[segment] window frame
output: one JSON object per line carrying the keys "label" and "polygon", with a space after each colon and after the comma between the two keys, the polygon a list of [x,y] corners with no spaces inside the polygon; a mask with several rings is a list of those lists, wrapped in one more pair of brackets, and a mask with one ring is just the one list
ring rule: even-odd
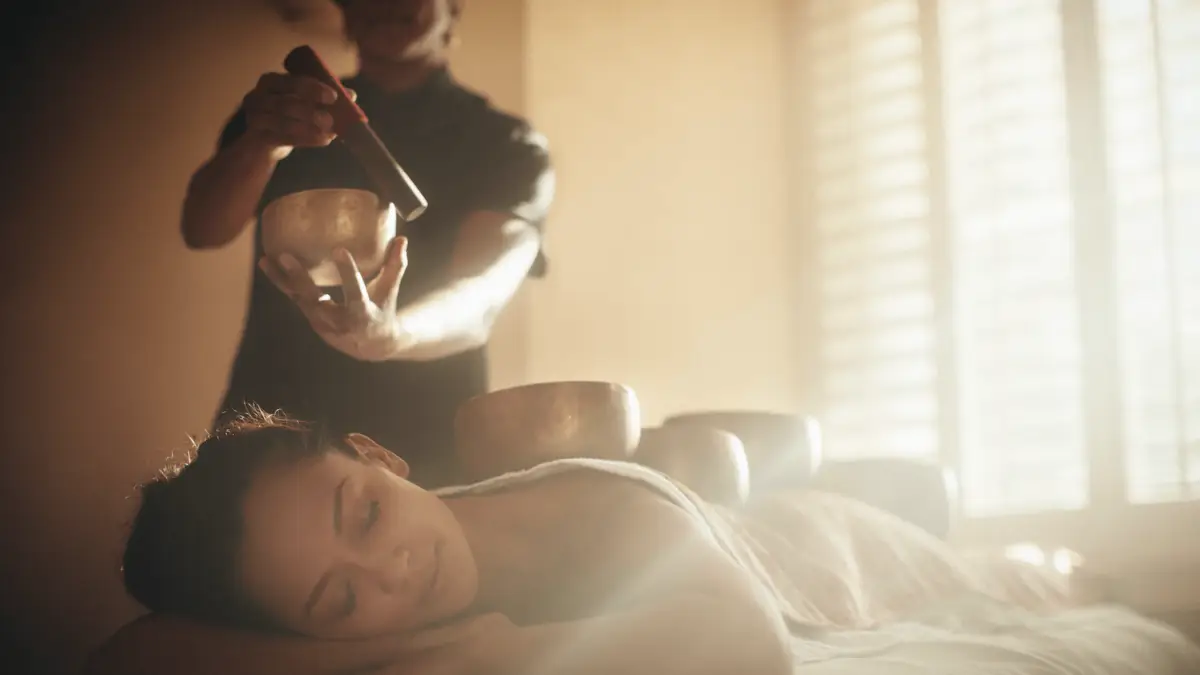
{"label": "window frame", "polygon": [[[1097,0],[1058,0],[1060,9],[1068,129],[1069,172],[1080,340],[1083,347],[1084,438],[1088,461],[1088,506],[1078,510],[960,518],[954,528],[953,543],[969,547],[994,547],[1022,541],[1078,550],[1095,573],[1137,579],[1125,595],[1160,607],[1169,604],[1200,608],[1200,586],[1181,593],[1178,584],[1200,560],[1200,537],[1179,536],[1188,522],[1200,523],[1200,494],[1189,501],[1140,504],[1128,501],[1118,291],[1115,280],[1114,225],[1110,203],[1106,115]],[[938,6],[943,0],[917,0],[921,41],[931,227],[930,266],[933,288],[937,378],[939,462],[961,474],[957,340],[953,315],[954,245],[948,206],[947,160],[942,93]],[[792,69],[790,146],[794,149],[791,166],[796,189],[791,204],[797,225],[794,242],[799,270],[817,270],[817,235],[814,228],[815,174],[805,157],[815,146],[808,114],[809,81],[803,39],[793,32],[789,45]],[[821,403],[821,303],[815,278],[800,273],[795,291],[799,345],[804,355],[796,375],[802,403],[814,410]],[[802,25],[807,0],[791,2],[790,31]]]}

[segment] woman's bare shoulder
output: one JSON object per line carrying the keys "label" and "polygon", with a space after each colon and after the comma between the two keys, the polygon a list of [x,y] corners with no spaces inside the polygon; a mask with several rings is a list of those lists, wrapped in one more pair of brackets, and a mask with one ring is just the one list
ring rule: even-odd
{"label": "woman's bare shoulder", "polygon": [[572,504],[587,508],[599,508],[608,513],[636,513],[663,512],[667,514],[688,514],[672,498],[650,483],[635,478],[593,469],[581,468],[550,475],[530,485],[530,491],[549,501],[563,505]]}
{"label": "woman's bare shoulder", "polygon": [[[573,576],[622,580],[617,585],[635,583],[638,597],[658,596],[681,592],[752,597],[753,578],[726,553],[714,538],[710,525],[698,514],[678,504],[661,491],[646,483],[615,475],[581,471],[562,474],[541,488],[547,505],[556,508],[555,534],[544,542],[557,564],[570,566]],[[663,576],[662,571],[668,567],[672,573]],[[651,577],[653,584],[642,584]]]}
{"label": "woman's bare shoulder", "polygon": [[601,549],[610,557],[622,551],[634,558],[656,555],[668,543],[682,544],[686,541],[702,539],[708,531],[706,524],[652,485],[627,477],[596,471],[581,470],[565,472],[548,477],[531,488],[530,496],[545,506],[547,515],[554,520],[558,544],[567,545],[585,555],[590,555],[593,549]]}

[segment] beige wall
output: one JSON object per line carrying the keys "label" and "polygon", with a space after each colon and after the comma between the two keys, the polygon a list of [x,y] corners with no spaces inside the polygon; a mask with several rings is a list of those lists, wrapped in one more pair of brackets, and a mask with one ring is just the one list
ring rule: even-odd
{"label": "beige wall", "polygon": [[[5,553],[0,573],[0,638],[31,639],[53,667],[75,662],[87,648],[137,611],[120,590],[118,567],[123,527],[131,512],[130,487],[151,474],[171,448],[186,447],[188,433],[203,430],[217,407],[243,319],[251,262],[249,236],[222,252],[188,253],[178,237],[178,212],[189,174],[211,151],[220,126],[261,72],[276,68],[290,47],[310,40],[343,71],[353,63],[326,25],[314,37],[300,38],[260,5],[242,0],[125,0],[88,17],[89,31],[68,31],[54,46],[65,51],[39,69],[42,124],[20,132],[32,141],[16,156],[6,152],[5,176],[19,176],[17,199],[5,204],[3,402],[0,508]],[[494,93],[503,105],[519,104],[521,62],[519,0],[483,0],[468,23],[460,63],[467,79]]]}
{"label": "beige wall", "polygon": [[528,0],[527,112],[552,141],[560,174],[559,198],[547,239],[553,274],[530,289],[529,378],[536,380],[588,378],[621,380],[638,390],[648,422],[679,409],[710,406],[755,406],[789,409],[793,402],[789,277],[783,246],[787,239],[784,104],[783,2],[776,0]]}
{"label": "beige wall", "polygon": [[[455,76],[465,83],[486,93],[496,106],[518,113],[524,113],[526,94],[525,51],[527,14],[524,0],[476,0],[468,3],[463,20],[463,38],[454,55],[453,69]],[[528,289],[522,289],[494,327],[489,349],[490,380],[493,387],[500,388],[524,383],[529,365],[528,348],[528,324],[530,301]]]}
{"label": "beige wall", "polygon": [[[81,31],[63,37],[58,60],[40,61],[42,124],[21,132],[31,143],[4,158],[20,194],[5,204],[3,349],[2,514],[4,622],[57,665],[69,664],[137,609],[120,592],[118,562],[131,485],[149,476],[170,449],[186,446],[186,433],[203,430],[218,403],[243,318],[251,261],[249,237],[220,252],[187,253],[177,234],[178,211],[188,176],[212,149],[217,129],[260,72],[276,67],[285,51],[303,40],[257,3],[235,0],[127,0],[106,5]],[[790,405],[787,283],[780,248],[785,238],[779,15],[776,0],[472,0],[456,67],[462,78],[488,92],[504,107],[527,110],[552,140],[561,174],[561,192],[549,236],[553,276],[530,287],[500,327],[492,355],[497,386],[533,379],[600,378],[627,381],[640,391],[650,418],[685,406]],[[326,24],[312,41],[343,70],[352,64]]]}
{"label": "beige wall", "polygon": [[188,254],[178,236],[178,212],[188,174],[213,148],[215,132],[259,72],[276,64],[294,40],[268,14],[230,1],[206,12],[199,2],[137,3],[145,14],[132,23],[128,2],[87,18],[91,29],[58,36],[59,59],[40,65],[42,124],[28,130],[37,145],[4,168],[20,171],[24,189],[11,222],[5,224],[28,266],[19,286],[5,285],[4,398],[6,405],[3,512],[22,516],[4,519],[3,539],[18,556],[5,555],[5,603],[52,659],[69,660],[134,610],[119,591],[118,557],[130,486],[147,475],[169,449],[184,445],[187,433],[201,430],[214,411],[237,340],[251,264],[248,238],[217,253]]}

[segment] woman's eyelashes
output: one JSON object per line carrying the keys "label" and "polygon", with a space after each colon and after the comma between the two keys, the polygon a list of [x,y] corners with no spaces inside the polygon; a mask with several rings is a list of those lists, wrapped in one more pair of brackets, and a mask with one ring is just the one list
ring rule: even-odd
{"label": "woman's eyelashes", "polygon": [[346,618],[353,614],[357,603],[356,593],[351,582],[347,579],[345,590],[346,591],[344,604],[339,618]]}
{"label": "woman's eyelashes", "polygon": [[370,530],[370,529],[377,521],[380,515],[381,508],[379,500],[370,500],[368,506],[367,513],[364,519],[363,528],[364,533]]}
{"label": "woman's eyelashes", "polygon": [[[360,532],[364,537],[378,520],[381,513],[381,503],[377,500],[367,500],[367,507],[363,516]],[[346,579],[344,600],[339,613],[339,619],[349,618],[355,611],[357,604],[357,596],[351,579]]]}

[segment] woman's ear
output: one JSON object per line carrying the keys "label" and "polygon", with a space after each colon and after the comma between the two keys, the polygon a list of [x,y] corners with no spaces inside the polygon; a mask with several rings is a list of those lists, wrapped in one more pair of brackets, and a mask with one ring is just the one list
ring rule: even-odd
{"label": "woman's ear", "polygon": [[365,460],[377,462],[385,466],[391,471],[402,478],[407,478],[410,471],[408,464],[401,458],[389,451],[369,437],[359,433],[351,433],[346,436],[345,441],[354,448]]}

